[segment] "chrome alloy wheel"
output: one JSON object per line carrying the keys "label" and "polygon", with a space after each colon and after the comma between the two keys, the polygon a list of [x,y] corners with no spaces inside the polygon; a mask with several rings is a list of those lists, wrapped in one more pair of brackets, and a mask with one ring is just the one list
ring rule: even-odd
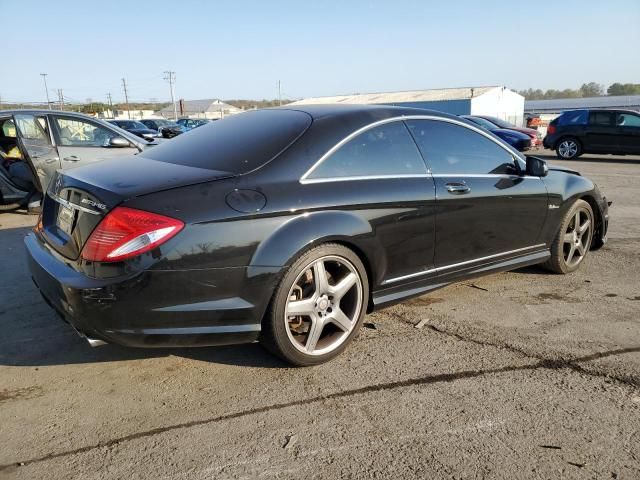
{"label": "chrome alloy wheel", "polygon": [[578,146],[576,142],[572,140],[563,140],[558,147],[558,151],[561,157],[566,158],[572,158],[576,156],[578,151]]}
{"label": "chrome alloy wheel", "polygon": [[571,268],[576,267],[583,259],[590,247],[592,234],[592,221],[590,213],[586,208],[578,208],[575,212],[567,227],[563,241],[563,248],[564,260],[567,266]]}
{"label": "chrome alloy wheel", "polygon": [[336,349],[346,340],[356,325],[364,304],[362,281],[357,270],[349,261],[342,257],[330,255],[319,258],[306,266],[298,276],[289,292],[284,321],[289,339],[296,349],[308,355],[323,355]]}

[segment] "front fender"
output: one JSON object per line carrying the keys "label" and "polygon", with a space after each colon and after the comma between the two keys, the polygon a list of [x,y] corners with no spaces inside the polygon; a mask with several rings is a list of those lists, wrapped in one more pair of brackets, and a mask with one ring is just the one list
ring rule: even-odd
{"label": "front fender", "polygon": [[278,227],[271,235],[260,243],[251,260],[250,266],[286,266],[292,263],[299,254],[317,245],[331,241],[345,244],[356,250],[358,254],[364,255],[365,264],[371,264],[367,258],[376,258],[376,270],[384,271],[385,265],[378,261],[385,258],[381,245],[376,241],[371,224],[367,220],[353,212],[335,210],[304,213],[298,216],[291,218]]}

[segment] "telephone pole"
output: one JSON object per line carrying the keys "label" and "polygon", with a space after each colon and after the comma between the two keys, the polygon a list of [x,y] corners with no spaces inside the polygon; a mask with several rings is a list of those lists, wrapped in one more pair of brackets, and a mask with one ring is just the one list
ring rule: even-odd
{"label": "telephone pole", "polygon": [[277,83],[278,91],[278,96],[279,106],[283,105],[282,104],[281,95],[281,82],[279,79]]}
{"label": "telephone pole", "polygon": [[62,89],[58,89],[57,91],[60,109],[60,110],[64,110],[64,98]]}
{"label": "telephone pole", "polygon": [[165,76],[164,79],[168,81],[170,86],[171,99],[174,109],[174,120],[178,119],[177,111],[177,107],[175,99],[175,71],[164,71]]}
{"label": "telephone pole", "polygon": [[110,115],[113,119],[113,109],[112,96],[110,92],[108,93],[107,94],[108,102],[110,110]]}
{"label": "telephone pole", "polygon": [[40,74],[43,78],[47,101],[48,109],[51,110],[51,106],[49,98],[48,88],[47,85],[46,78],[48,74],[46,73],[40,73]]}
{"label": "telephone pole", "polygon": [[129,102],[128,99],[128,95],[126,82],[125,78],[122,78],[122,83],[125,97],[125,101],[127,108],[127,114],[129,119],[131,119]]}

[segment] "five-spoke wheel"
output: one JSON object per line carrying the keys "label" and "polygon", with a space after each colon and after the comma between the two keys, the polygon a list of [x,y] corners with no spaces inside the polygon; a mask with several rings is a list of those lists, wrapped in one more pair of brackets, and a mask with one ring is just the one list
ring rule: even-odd
{"label": "five-spoke wheel", "polygon": [[304,254],[292,265],[280,284],[272,301],[272,305],[263,325],[262,342],[271,350],[288,361],[297,365],[311,365],[327,361],[340,353],[357,332],[366,309],[368,297],[368,286],[365,268],[356,254],[342,245],[325,244]]}

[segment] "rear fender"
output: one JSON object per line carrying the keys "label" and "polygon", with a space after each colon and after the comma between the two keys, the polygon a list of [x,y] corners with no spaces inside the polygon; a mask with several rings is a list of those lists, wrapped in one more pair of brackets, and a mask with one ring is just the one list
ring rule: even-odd
{"label": "rear fender", "polygon": [[[285,222],[266,239],[260,243],[251,260],[250,266],[289,266],[302,253],[322,243],[333,242],[341,243],[355,250],[357,254],[366,256],[362,261],[375,269],[371,272],[373,280],[377,278],[377,272],[385,270],[383,249],[375,237],[372,227],[369,222],[352,212],[338,211],[324,211],[307,213],[294,217]],[[376,258],[376,262],[369,262],[369,258]]]}

